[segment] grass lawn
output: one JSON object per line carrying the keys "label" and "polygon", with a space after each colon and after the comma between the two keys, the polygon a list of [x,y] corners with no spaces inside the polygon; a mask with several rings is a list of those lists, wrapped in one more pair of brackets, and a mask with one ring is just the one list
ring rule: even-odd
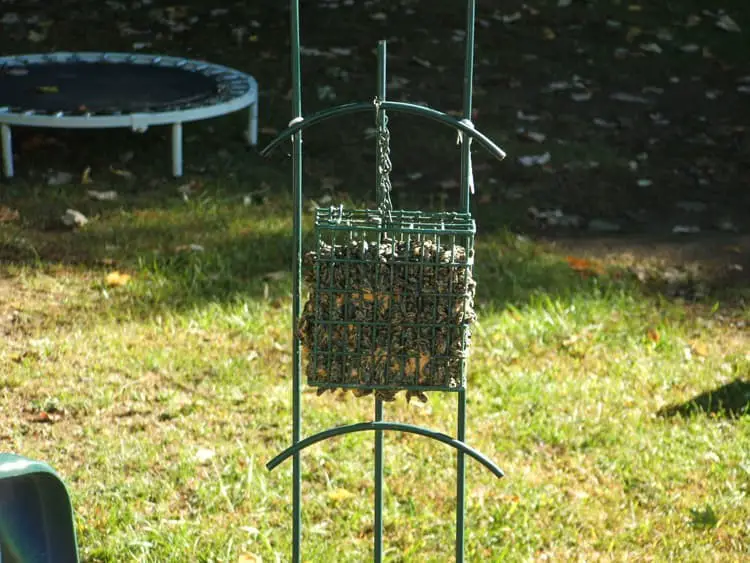
{"label": "grass lawn", "polygon": [[[283,196],[255,206],[238,206],[227,191],[207,186],[196,199],[138,197],[129,205],[100,204],[95,220],[78,232],[43,233],[27,227],[3,225],[3,252],[17,251],[15,264],[3,266],[0,297],[2,386],[0,390],[0,438],[3,449],[50,461],[66,477],[75,503],[81,548],[85,561],[236,561],[243,552],[286,561],[290,532],[290,465],[269,474],[263,464],[290,442],[290,309],[288,267],[290,204]],[[481,316],[471,361],[469,442],[505,468],[508,477],[500,482],[470,463],[467,552],[472,560],[584,559],[739,560],[748,553],[750,472],[748,309],[715,302],[684,304],[649,290],[623,267],[597,275],[597,264],[569,261],[513,234],[480,236],[477,272]],[[371,545],[371,437],[355,435],[312,448],[304,457],[305,558],[310,561],[366,560]],[[454,466],[451,451],[413,436],[387,436],[387,545],[391,561],[445,561],[451,551]],[[305,393],[305,435],[335,424],[370,419],[372,400]],[[388,404],[387,416],[452,432],[454,397],[433,395],[427,405]],[[35,262],[34,256],[58,252],[61,257],[88,255],[88,264]],[[114,271],[133,276],[124,286],[109,286],[106,277]],[[712,402],[694,397],[716,389]],[[72,187],[65,196],[74,199],[84,188]]]}
{"label": "grass lawn", "polygon": [[[698,71],[679,56],[664,55],[646,77],[642,57],[624,62],[629,70],[612,77],[606,63],[628,34],[649,35],[701,11],[699,1],[638,6],[615,2],[575,3],[567,13],[551,2],[508,3],[506,16],[522,11],[520,23],[504,23],[485,5],[480,35],[478,123],[516,156],[541,149],[516,137],[516,109],[539,112],[555,157],[551,167],[526,169],[513,160],[500,165],[476,158],[478,320],[470,363],[468,442],[505,469],[501,482],[468,459],[467,559],[471,561],[740,561],[750,557],[750,291],[737,272],[748,248],[723,238],[711,243],[725,260],[716,268],[628,248],[603,253],[577,242],[553,243],[505,229],[530,227],[523,212],[532,202],[567,203],[590,218],[621,219],[619,211],[645,208],[657,218],[644,231],[656,230],[676,200],[694,196],[685,178],[673,175],[698,148],[677,143],[694,124],[681,111],[701,107],[717,140],[691,173],[711,175],[711,214],[742,210],[744,152],[724,154],[728,115],[741,104],[730,82],[742,68],[715,70],[716,57],[730,65],[748,35],[718,41],[713,26],[678,26],[681,40],[710,44],[715,58],[698,58]],[[166,179],[168,146],[160,130],[138,139],[129,133],[17,131],[18,178],[0,187],[0,449],[48,461],[64,476],[73,498],[84,562],[287,561],[291,534],[291,463],[269,473],[263,465],[291,441],[291,208],[288,161],[282,153],[265,162],[242,148],[239,116],[186,128],[186,178]],[[212,16],[205,1],[170,13],[157,1],[126,12],[112,2],[66,11],[66,19],[47,26],[41,47],[15,28],[0,38],[6,52],[48,49],[131,49],[132,31],[151,27],[151,51],[186,53],[251,71],[264,89],[261,117],[268,128],[284,126],[289,114],[285,15],[277,3],[238,4]],[[386,436],[386,560],[444,562],[453,556],[454,451],[416,436],[393,434]],[[303,454],[305,561],[367,561],[372,543],[372,436],[365,433],[314,446]],[[344,11],[315,6],[305,13],[311,43],[322,49],[355,45],[350,61],[306,56],[312,107],[331,104],[316,86],[335,84],[340,101],[371,98],[375,65],[371,49],[386,30],[364,13],[391,10],[384,2],[352,7],[360,24],[342,25]],[[394,123],[395,204],[446,207],[457,199],[449,179],[457,176],[455,138]],[[361,142],[369,122],[350,124],[354,132],[325,127],[307,138],[306,196],[360,204],[371,195],[371,142]],[[667,83],[669,74],[703,73],[721,83],[731,101],[710,106],[702,91],[666,92],[662,110],[680,114],[652,145],[638,120],[652,119],[640,109],[629,117],[636,125],[613,132],[591,124],[593,112],[614,120],[620,106],[596,100],[603,90]],[[407,34],[411,21],[394,24],[393,73],[416,78],[403,93],[446,110],[459,108],[457,74],[433,69],[440,57],[423,31]],[[596,96],[589,107],[539,94],[520,96],[561,74],[556,50],[587,48]],[[305,391],[303,435],[372,417],[372,399]],[[455,396],[431,394],[428,404],[399,400],[386,406],[386,417],[453,433]],[[628,162],[646,148],[654,153],[646,172],[666,189],[637,189]],[[435,7],[421,22],[449,35],[463,20]],[[59,218],[69,207],[83,212],[91,221],[77,231],[62,227]],[[152,9],[184,23],[188,31],[161,30]],[[92,199],[89,190],[116,190],[115,201]],[[60,170],[74,174],[64,186],[47,184]],[[625,23],[621,31],[600,32],[608,18]],[[461,53],[451,51],[442,63],[458,70]],[[425,58],[414,65],[403,44]],[[580,162],[596,158],[601,166],[582,169]],[[538,65],[515,55],[537,53]],[[750,21],[732,12],[741,27],[750,29]],[[323,33],[336,20],[340,34]],[[17,7],[23,20],[37,12]],[[41,16],[57,18],[52,5]],[[91,184],[80,177],[89,166]],[[404,2],[424,11],[426,3]]]}

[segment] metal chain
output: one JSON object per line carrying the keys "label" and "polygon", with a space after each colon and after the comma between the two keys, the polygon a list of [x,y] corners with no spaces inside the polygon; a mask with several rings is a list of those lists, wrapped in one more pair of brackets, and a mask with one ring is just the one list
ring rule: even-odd
{"label": "metal chain", "polygon": [[377,152],[376,156],[379,179],[379,185],[377,186],[378,208],[381,214],[387,221],[391,221],[392,202],[390,197],[392,189],[390,174],[392,170],[392,163],[390,157],[390,133],[388,127],[388,117],[383,109],[382,111],[380,100],[376,98],[374,102],[376,110]]}

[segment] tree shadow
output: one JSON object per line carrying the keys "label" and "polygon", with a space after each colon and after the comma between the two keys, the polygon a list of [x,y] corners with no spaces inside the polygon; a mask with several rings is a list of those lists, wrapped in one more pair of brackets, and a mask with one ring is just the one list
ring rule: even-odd
{"label": "tree shadow", "polygon": [[664,417],[682,416],[687,417],[700,413],[731,418],[750,415],[750,382],[738,379],[718,388],[704,392],[684,403],[667,406],[659,410],[657,414]]}

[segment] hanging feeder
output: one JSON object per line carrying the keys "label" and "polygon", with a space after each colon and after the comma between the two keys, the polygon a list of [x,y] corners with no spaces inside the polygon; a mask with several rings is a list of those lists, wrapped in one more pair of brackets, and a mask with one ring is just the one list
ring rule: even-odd
{"label": "hanging feeder", "polygon": [[470,340],[470,325],[476,318],[473,307],[476,284],[472,276],[475,223],[468,214],[397,211],[385,214],[372,210],[317,209],[315,216],[315,251],[305,255],[306,280],[311,287],[311,294],[304,307],[300,328],[307,361],[307,385],[322,388],[338,387],[365,390],[456,391],[465,386],[465,366]]}
{"label": "hanging feeder", "polygon": [[384,41],[378,47],[379,62],[378,71],[379,94],[374,103],[376,131],[376,176],[378,208],[346,210],[342,206],[317,209],[315,213],[315,250],[305,255],[305,278],[311,290],[300,320],[300,334],[306,357],[307,384],[320,389],[352,388],[359,397],[378,389],[377,396],[390,401],[400,389],[419,393],[426,390],[457,391],[465,387],[465,368],[470,339],[470,326],[476,317],[473,309],[475,284],[472,274],[475,222],[469,213],[433,213],[421,211],[394,211],[392,207],[390,173],[392,169],[388,117],[383,106],[385,99],[386,49]]}

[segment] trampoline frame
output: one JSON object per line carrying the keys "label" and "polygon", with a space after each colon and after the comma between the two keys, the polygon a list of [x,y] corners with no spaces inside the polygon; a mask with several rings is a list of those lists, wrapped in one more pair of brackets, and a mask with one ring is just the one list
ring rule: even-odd
{"label": "trampoline frame", "polygon": [[0,68],[15,67],[21,68],[34,64],[83,62],[161,66],[168,68],[182,68],[212,77],[221,76],[220,85],[229,87],[228,95],[217,94],[216,98],[227,98],[215,104],[190,103],[183,109],[171,109],[167,111],[148,111],[142,112],[67,114],[63,112],[53,113],[42,113],[34,110],[16,111],[0,106],[0,142],[2,149],[3,170],[5,177],[12,178],[14,173],[11,126],[76,129],[130,128],[135,132],[142,133],[152,126],[171,125],[172,173],[176,178],[183,175],[183,123],[213,118],[249,108],[248,122],[245,137],[249,145],[257,146],[258,122],[258,88],[256,79],[250,75],[225,66],[186,58],[160,55],[107,52],[57,52],[48,54],[31,54],[0,57]]}

